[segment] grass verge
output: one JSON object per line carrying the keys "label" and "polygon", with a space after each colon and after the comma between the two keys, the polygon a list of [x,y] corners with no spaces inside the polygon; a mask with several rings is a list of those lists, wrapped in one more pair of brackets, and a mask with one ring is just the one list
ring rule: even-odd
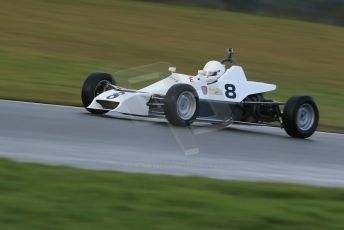
{"label": "grass verge", "polygon": [[344,225],[344,190],[335,188],[325,188],[283,184],[258,183],[227,181],[223,181],[194,177],[180,177],[153,175],[144,175],[113,172],[91,171],[61,167],[44,166],[36,164],[26,164],[0,159],[0,229],[60,229],[195,229],[328,229],[341,229]]}

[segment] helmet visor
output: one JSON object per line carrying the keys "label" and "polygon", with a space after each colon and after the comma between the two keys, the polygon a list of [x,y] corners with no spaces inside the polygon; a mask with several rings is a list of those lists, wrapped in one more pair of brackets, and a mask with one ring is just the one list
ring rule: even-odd
{"label": "helmet visor", "polygon": [[218,72],[219,71],[207,71],[206,76],[216,76]]}

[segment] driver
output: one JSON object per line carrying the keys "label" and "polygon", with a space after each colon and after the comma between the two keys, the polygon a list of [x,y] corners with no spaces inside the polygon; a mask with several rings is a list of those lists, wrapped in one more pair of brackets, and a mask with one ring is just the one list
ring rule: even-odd
{"label": "driver", "polygon": [[210,84],[216,82],[225,72],[225,65],[218,61],[210,61],[204,66],[203,71],[205,71],[205,75],[207,80],[207,83]]}

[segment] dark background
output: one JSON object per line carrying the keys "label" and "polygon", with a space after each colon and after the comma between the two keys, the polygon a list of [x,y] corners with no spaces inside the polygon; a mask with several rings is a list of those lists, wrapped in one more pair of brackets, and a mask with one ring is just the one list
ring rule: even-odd
{"label": "dark background", "polygon": [[203,6],[212,8],[251,13],[262,15],[266,15],[278,17],[299,19],[343,26],[344,24],[344,0],[191,0],[187,1],[179,0],[140,0],[142,1],[146,1],[166,3],[177,4],[192,5]]}

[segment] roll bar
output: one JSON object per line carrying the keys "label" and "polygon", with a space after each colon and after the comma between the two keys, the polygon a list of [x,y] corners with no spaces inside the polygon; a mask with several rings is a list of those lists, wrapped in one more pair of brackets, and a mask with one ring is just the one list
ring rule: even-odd
{"label": "roll bar", "polygon": [[232,48],[228,48],[227,50],[228,56],[220,62],[223,64],[227,63],[225,62],[229,62],[235,64],[236,64],[236,63],[233,57],[234,51],[234,49]]}

